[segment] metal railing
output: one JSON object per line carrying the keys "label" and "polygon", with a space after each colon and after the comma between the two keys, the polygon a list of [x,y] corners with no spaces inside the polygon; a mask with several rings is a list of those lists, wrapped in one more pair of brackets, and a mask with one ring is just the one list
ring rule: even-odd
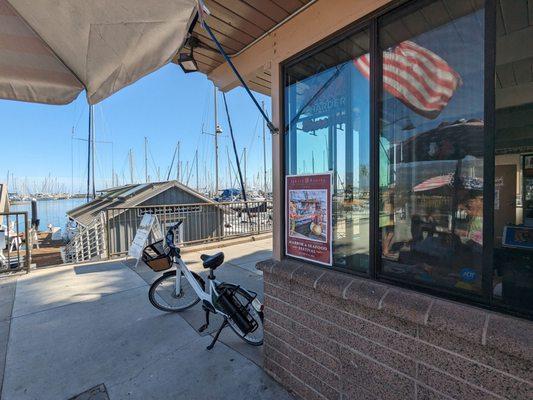
{"label": "metal railing", "polygon": [[102,211],[88,226],[79,226],[78,231],[66,246],[62,247],[61,251],[61,255],[64,263],[75,263],[100,259],[105,258],[107,254],[106,231],[106,224],[105,215]]}
{"label": "metal railing", "polygon": [[27,212],[0,212],[0,273],[20,271],[25,269],[28,273],[30,269],[31,259],[32,238],[30,236],[30,230]]}
{"label": "metal railing", "polygon": [[183,221],[179,231],[180,242],[184,245],[204,243],[242,236],[250,236],[270,232],[272,228],[272,201],[248,201],[246,205],[244,202],[218,203],[204,203],[126,207],[114,207],[106,210],[108,257],[126,254],[133,239],[143,215],[149,213],[157,215],[164,234],[168,228],[179,221]]}

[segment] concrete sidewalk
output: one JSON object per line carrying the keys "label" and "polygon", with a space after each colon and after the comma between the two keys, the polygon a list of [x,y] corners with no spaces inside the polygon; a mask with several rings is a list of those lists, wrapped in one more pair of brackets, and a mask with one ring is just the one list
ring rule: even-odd
{"label": "concrete sidewalk", "polygon": [[[157,277],[143,263],[133,269],[130,263],[117,261],[81,266],[64,266],[31,272],[15,281],[0,280],[0,375],[3,357],[2,346],[9,336],[1,396],[3,400],[47,399],[68,399],[103,383],[110,399],[286,399],[293,398],[256,365],[261,363],[261,349],[246,345],[228,329],[212,351],[204,349],[211,340],[211,336],[201,336],[195,331],[203,322],[203,312],[192,309],[185,315],[163,313],[152,307],[147,298],[148,283]],[[262,294],[262,276],[254,267],[256,261],[269,257],[270,240],[265,240],[224,248],[228,262],[217,270],[217,278],[241,284]],[[200,271],[199,254],[189,252],[185,257],[193,270]],[[84,399],[107,399],[103,389],[94,391]],[[12,312],[8,294],[15,297]]]}

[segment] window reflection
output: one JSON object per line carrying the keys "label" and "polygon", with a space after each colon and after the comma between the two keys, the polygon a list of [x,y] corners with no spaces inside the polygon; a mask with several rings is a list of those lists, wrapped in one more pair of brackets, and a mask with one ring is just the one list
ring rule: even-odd
{"label": "window reflection", "polygon": [[383,274],[406,280],[423,282],[435,286],[451,287],[471,291],[480,291],[483,234],[484,69],[484,10],[469,2],[466,7],[438,1],[407,15],[384,21],[380,28],[380,46],[382,50],[382,74],[379,173],[379,227]]}
{"label": "window reflection", "polygon": [[506,0],[497,1],[497,39],[495,93],[496,97],[495,169],[494,230],[494,262],[493,297],[518,309],[531,312],[533,305],[533,98],[531,98],[533,78],[531,74],[533,66],[533,59],[523,52],[523,38],[530,38],[533,21],[524,21],[522,17],[527,10],[527,5]]}
{"label": "window reflection", "polygon": [[286,138],[286,174],[309,174],[333,171],[333,264],[338,267],[366,272],[368,268],[369,232],[369,80],[356,67],[354,60],[368,53],[369,49],[368,31],[363,31],[299,62],[286,70]]}

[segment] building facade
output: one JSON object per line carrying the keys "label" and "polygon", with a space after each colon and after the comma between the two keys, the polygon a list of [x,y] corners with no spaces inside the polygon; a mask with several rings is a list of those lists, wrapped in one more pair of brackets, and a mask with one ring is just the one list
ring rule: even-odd
{"label": "building facade", "polygon": [[[273,136],[274,228],[274,259],[260,264],[265,279],[265,370],[300,397],[308,399],[524,399],[533,398],[533,122],[533,2],[529,0],[416,0],[410,1],[318,0],[232,58],[245,77],[269,70],[273,120],[280,133]],[[238,84],[224,64],[208,75],[224,91]],[[324,193],[308,182],[329,178]]]}

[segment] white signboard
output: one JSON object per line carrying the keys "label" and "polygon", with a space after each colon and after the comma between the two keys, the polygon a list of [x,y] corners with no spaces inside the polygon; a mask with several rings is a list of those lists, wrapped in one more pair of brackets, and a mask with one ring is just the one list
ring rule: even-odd
{"label": "white signboard", "polygon": [[162,232],[160,224],[156,215],[146,213],[148,214],[144,214],[135,236],[129,248],[128,256],[132,257],[138,260],[141,258],[142,252],[144,248],[149,237],[150,233],[152,233],[155,241],[163,239]]}

